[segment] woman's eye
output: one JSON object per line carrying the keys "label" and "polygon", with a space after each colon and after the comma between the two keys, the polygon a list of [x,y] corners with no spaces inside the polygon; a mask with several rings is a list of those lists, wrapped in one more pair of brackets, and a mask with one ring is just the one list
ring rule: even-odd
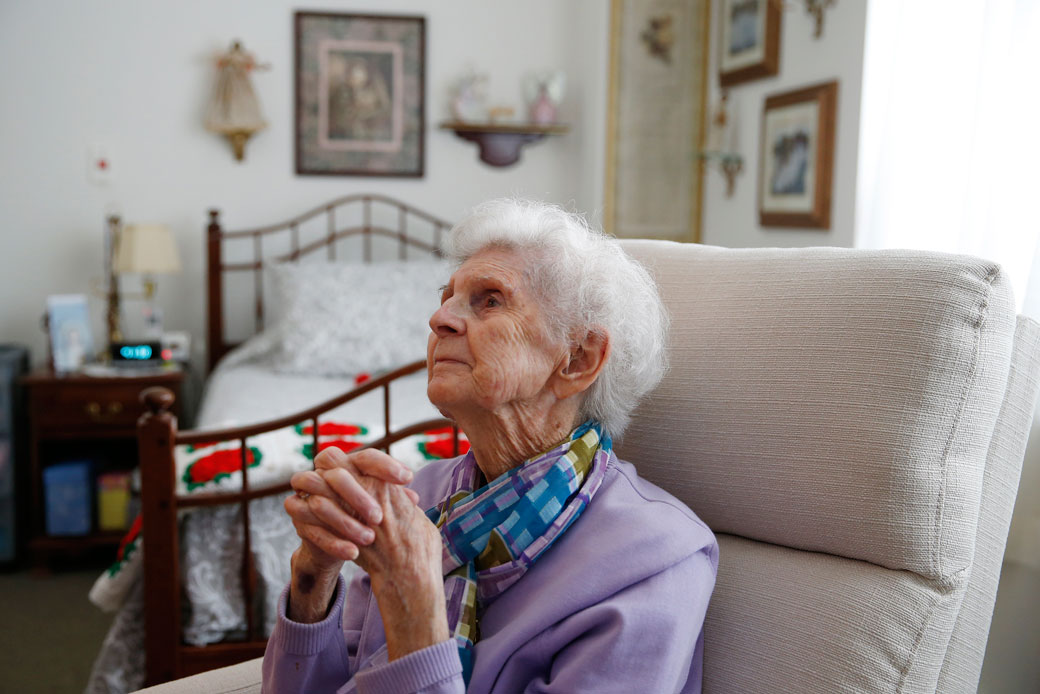
{"label": "woman's eye", "polygon": [[471,300],[471,305],[476,310],[484,310],[484,309],[501,307],[503,305],[500,294],[494,291],[484,291],[473,294]]}

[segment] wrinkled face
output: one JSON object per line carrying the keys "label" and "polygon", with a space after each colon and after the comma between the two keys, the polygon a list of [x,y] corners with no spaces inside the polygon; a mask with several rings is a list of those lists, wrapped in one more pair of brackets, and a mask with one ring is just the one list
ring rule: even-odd
{"label": "wrinkled face", "polygon": [[457,270],[443,291],[441,306],[430,319],[431,333],[428,343],[428,397],[447,416],[457,417],[468,409],[496,410],[509,405],[532,405],[546,396],[548,383],[555,369],[563,364],[568,354],[566,346],[550,338],[540,305],[524,274],[527,261],[522,255],[507,249],[490,248],[475,254]]}

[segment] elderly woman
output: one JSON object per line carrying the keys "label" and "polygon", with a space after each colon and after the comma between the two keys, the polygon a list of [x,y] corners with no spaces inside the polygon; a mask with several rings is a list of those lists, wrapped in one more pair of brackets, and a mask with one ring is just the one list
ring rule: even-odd
{"label": "elderly woman", "polygon": [[[348,455],[331,448],[317,457],[315,471],[295,474],[286,508],[301,539],[262,667],[265,692],[700,692],[704,617],[715,578],[718,549],[711,531],[681,502],[638,476],[635,467],[616,458],[611,442],[622,435],[635,403],[658,383],[665,368],[666,316],[651,277],[610,238],[589,228],[581,218],[545,204],[509,200],[486,203],[452,230],[448,251],[458,264],[429,323],[428,397],[466,432],[472,449],[462,457],[432,463],[415,474],[382,452],[368,450]],[[344,560],[362,567],[348,588],[339,574]]]}

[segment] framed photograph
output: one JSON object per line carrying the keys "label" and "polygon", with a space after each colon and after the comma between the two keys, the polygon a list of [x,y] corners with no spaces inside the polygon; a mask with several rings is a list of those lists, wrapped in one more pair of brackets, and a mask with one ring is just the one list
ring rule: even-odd
{"label": "framed photograph", "polygon": [[295,14],[295,96],[296,102],[295,147],[296,174],[307,175],[336,175],[421,177],[424,173],[424,99],[425,21],[423,17],[299,12]]}
{"label": "framed photograph", "polygon": [[700,153],[704,147],[711,7],[709,0],[612,0],[603,227],[618,237],[656,238],[678,241],[700,241],[704,167]]}
{"label": "framed photograph", "polygon": [[86,295],[77,294],[73,295],[53,295],[47,298],[47,323],[54,371],[59,374],[77,371],[88,362],[93,361],[93,348],[87,299]]}
{"label": "framed photograph", "polygon": [[835,130],[835,118],[838,83],[833,81],[766,98],[763,112],[759,175],[759,215],[762,226],[789,226],[830,229]]}
{"label": "framed photograph", "polygon": [[781,18],[781,0],[722,0],[720,4],[721,23],[719,71],[720,84],[724,87],[778,73]]}

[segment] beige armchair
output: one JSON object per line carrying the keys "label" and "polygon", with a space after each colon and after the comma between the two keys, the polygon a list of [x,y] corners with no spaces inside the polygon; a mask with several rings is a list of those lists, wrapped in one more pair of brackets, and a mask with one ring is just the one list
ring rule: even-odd
{"label": "beige armchair", "polygon": [[[974,258],[913,251],[725,249],[651,241],[628,241],[625,248],[654,271],[672,316],[670,373],[639,411],[619,451],[645,475],[689,504],[719,534],[720,572],[706,623],[704,692],[974,692],[977,687],[1022,460],[1040,379],[1040,324],[1016,316],[1007,278],[996,264]],[[148,690],[152,692],[259,692],[259,660]]]}

